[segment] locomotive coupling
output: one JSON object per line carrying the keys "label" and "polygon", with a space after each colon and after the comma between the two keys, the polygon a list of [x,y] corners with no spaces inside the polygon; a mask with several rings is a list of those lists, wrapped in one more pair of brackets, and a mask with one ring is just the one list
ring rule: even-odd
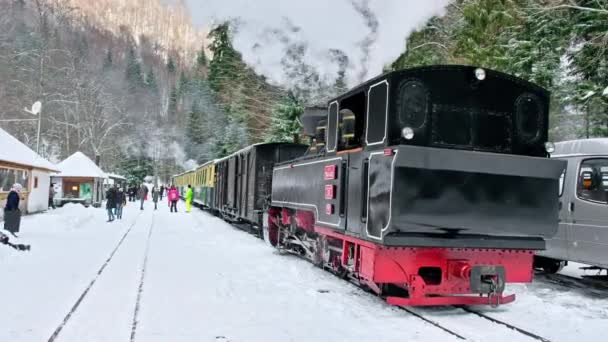
{"label": "locomotive coupling", "polygon": [[502,266],[474,266],[470,268],[470,289],[472,293],[487,294],[492,295],[502,293],[505,288],[505,268]]}

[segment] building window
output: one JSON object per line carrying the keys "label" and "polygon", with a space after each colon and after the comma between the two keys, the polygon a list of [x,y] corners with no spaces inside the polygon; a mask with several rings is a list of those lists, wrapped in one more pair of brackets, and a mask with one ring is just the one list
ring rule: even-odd
{"label": "building window", "polygon": [[24,170],[13,169],[5,168],[0,168],[0,191],[5,192],[9,192],[13,185],[13,184],[18,183],[22,185],[24,191],[28,191],[29,179],[29,172]]}
{"label": "building window", "polygon": [[38,187],[38,177],[34,177],[34,189],[37,189]]}

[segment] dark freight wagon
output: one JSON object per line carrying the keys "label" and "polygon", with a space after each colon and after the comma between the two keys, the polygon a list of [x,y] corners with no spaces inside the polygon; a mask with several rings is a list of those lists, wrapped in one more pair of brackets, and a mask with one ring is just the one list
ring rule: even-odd
{"label": "dark freight wagon", "polygon": [[308,148],[304,145],[280,143],[254,145],[250,146],[216,162],[215,198],[214,209],[218,210],[222,215],[232,220],[252,223],[258,227],[262,227],[262,219],[264,211],[268,205],[270,198],[272,179],[272,170],[275,164],[296,158],[304,154]]}

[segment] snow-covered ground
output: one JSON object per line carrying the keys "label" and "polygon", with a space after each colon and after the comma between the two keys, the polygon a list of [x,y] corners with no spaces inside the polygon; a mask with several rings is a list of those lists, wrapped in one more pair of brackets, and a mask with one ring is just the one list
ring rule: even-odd
{"label": "snow-covered ground", "polygon": [[[19,243],[32,243],[32,252],[22,254],[0,245],[0,341],[176,341],[265,341],[455,341],[459,339],[405,311],[389,306],[379,299],[293,256],[279,254],[262,241],[232,227],[221,220],[196,209],[191,213],[170,214],[164,201],[156,213],[149,202],[142,213],[132,202],[125,209],[123,222],[106,223],[105,210],[71,205],[55,211],[24,218]],[[508,286],[508,291],[518,294],[516,303],[496,308],[474,308],[479,311],[553,341],[586,341],[603,340],[602,333],[608,325],[608,294],[603,298],[541,280],[533,284]],[[455,332],[470,341],[533,341],[529,337],[457,308],[414,308],[415,312]]]}

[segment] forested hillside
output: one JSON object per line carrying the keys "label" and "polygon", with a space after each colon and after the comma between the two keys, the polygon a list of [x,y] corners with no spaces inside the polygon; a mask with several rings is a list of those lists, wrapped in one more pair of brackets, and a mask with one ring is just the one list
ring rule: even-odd
{"label": "forested hillside", "polygon": [[[296,140],[300,124],[295,120],[303,110],[303,98],[277,86],[270,85],[263,76],[257,75],[243,60],[241,55],[232,45],[231,29],[228,23],[219,24],[206,33],[195,29],[180,2],[171,6],[163,4],[162,0],[107,0],[97,1],[73,0],[0,0],[0,121],[0,125],[31,147],[36,145],[36,121],[19,121],[33,117],[23,110],[36,101],[42,101],[42,155],[53,160],[60,160],[77,151],[83,151],[92,158],[99,154],[104,169],[129,174],[138,179],[156,172],[163,178],[201,162],[226,155],[248,144],[268,140]],[[296,54],[286,57],[286,62],[298,58]]]}
{"label": "forested hillside", "polygon": [[551,133],[553,139],[562,140],[570,138],[608,136],[608,1],[604,0],[456,0],[447,7],[443,16],[430,18],[426,25],[409,36],[405,52],[391,65],[392,70],[415,66],[442,63],[460,63],[477,65],[514,74],[539,84],[551,90],[553,94]]}

